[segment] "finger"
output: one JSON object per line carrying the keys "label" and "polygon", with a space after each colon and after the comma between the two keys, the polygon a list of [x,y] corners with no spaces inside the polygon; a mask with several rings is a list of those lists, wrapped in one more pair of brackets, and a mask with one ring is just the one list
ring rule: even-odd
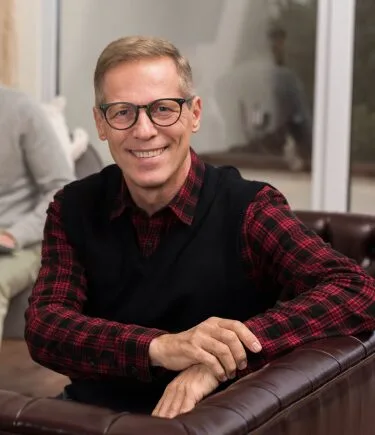
{"label": "finger", "polygon": [[159,416],[161,407],[164,401],[165,395],[165,391],[162,396],[158,402],[151,415],[154,416]]}
{"label": "finger", "polygon": [[186,394],[187,393],[185,387],[184,389],[180,388],[182,389],[177,389],[177,390],[172,402],[170,404],[169,408],[166,412],[166,413],[165,417],[169,418],[173,418],[180,414],[180,410],[185,400]]}
{"label": "finger", "polygon": [[187,395],[185,398],[183,403],[180,409],[179,414],[183,414],[188,412],[195,408],[196,404],[196,401],[191,397]]}
{"label": "finger", "polygon": [[214,331],[213,336],[214,338],[223,343],[227,346],[231,354],[234,361],[235,366],[233,370],[235,371],[236,367],[239,369],[244,369],[247,365],[247,357],[246,352],[244,346],[236,333],[232,330],[219,327]]}
{"label": "finger", "polygon": [[159,400],[153,412],[152,413],[153,416],[161,416],[161,411],[169,407],[168,403],[172,400],[175,393],[175,389],[173,386],[173,384],[169,384],[164,391],[162,396]]}
{"label": "finger", "polygon": [[209,337],[209,339],[202,343],[202,348],[208,352],[216,357],[219,361],[222,367],[224,368],[227,378],[231,379],[235,376],[236,372],[236,362],[228,345],[218,340]]}
{"label": "finger", "polygon": [[169,391],[164,393],[165,397],[158,414],[159,417],[170,418],[176,415],[180,408],[183,401],[183,397],[181,391],[178,387],[174,387],[169,389],[168,387]]}
{"label": "finger", "polygon": [[208,352],[201,348],[197,348],[199,349],[195,349],[195,353],[194,358],[197,363],[201,363],[205,365],[214,375],[219,381],[224,382],[228,379],[227,378],[225,370],[218,358],[214,355]]}
{"label": "finger", "polygon": [[241,322],[235,320],[225,319],[219,319],[218,325],[223,328],[229,329],[236,333],[238,337],[245,346],[250,350],[255,353],[261,352],[262,347],[259,341],[255,335]]}

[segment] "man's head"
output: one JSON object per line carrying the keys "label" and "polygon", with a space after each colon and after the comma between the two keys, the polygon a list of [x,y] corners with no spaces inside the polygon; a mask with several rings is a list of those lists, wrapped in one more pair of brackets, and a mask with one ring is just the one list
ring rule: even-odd
{"label": "man's head", "polygon": [[201,99],[193,94],[192,72],[188,60],[182,56],[174,45],[164,39],[132,36],[123,38],[110,43],[104,50],[98,59],[94,79],[96,105],[93,110],[99,136],[103,140],[107,140],[112,156],[122,171],[130,189],[171,189],[185,179],[190,166],[190,135],[199,129],[201,110]]}
{"label": "man's head", "polygon": [[103,83],[104,77],[107,71],[125,62],[134,62],[142,60],[153,60],[158,58],[167,57],[173,60],[175,64],[177,72],[181,82],[181,92],[186,95],[194,95],[192,71],[189,62],[172,43],[162,38],[158,38],[139,36],[129,36],[111,42],[102,52],[98,59],[94,75],[95,101],[96,107],[105,102],[103,92]]}

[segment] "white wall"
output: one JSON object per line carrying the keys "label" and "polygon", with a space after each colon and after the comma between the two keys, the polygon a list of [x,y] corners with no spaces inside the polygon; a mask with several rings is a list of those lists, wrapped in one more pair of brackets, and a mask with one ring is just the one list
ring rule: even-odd
{"label": "white wall", "polygon": [[[116,38],[132,34],[146,34],[166,37],[176,44],[190,59],[193,69],[197,91],[203,97],[204,109],[204,117],[201,130],[194,138],[193,144],[198,151],[219,150],[227,148],[230,142],[237,143],[243,137],[239,127],[240,118],[230,104],[236,105],[238,97],[244,93],[246,83],[237,82],[236,95],[230,85],[223,91],[219,88],[218,81],[220,77],[233,70],[234,65],[242,59],[250,59],[252,53],[262,53],[267,58],[267,49],[262,42],[261,35],[265,34],[265,22],[267,11],[266,3],[262,0],[167,0],[160,1],[147,0],[62,0],[60,83],[62,92],[68,99],[67,113],[68,123],[71,128],[81,126],[89,131],[91,141],[95,144],[105,161],[110,161],[107,145],[98,141],[92,117],[93,93],[92,79],[96,61],[98,56],[107,43]],[[222,118],[223,114],[217,104],[216,96],[221,91],[227,110],[225,116],[230,118],[228,125],[233,126],[229,132],[225,130],[225,123]],[[258,47],[251,46],[257,40]]]}

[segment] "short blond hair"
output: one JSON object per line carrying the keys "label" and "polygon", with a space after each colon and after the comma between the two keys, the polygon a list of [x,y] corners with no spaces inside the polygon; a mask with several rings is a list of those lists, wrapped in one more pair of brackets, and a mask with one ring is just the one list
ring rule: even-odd
{"label": "short blond hair", "polygon": [[95,103],[97,107],[104,102],[103,86],[103,82],[105,74],[108,70],[124,62],[130,62],[145,59],[168,57],[174,61],[180,80],[181,91],[185,97],[189,97],[193,95],[193,83],[192,70],[189,62],[172,43],[167,40],[162,38],[141,36],[128,36],[116,40],[107,45],[100,55],[97,62],[94,75]]}

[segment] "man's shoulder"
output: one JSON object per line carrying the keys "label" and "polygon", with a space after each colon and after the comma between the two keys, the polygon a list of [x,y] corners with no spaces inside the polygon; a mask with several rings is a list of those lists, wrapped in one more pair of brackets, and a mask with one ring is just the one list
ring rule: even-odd
{"label": "man's shoulder", "polygon": [[248,179],[245,179],[237,168],[229,166],[223,166],[216,168],[211,168],[211,170],[219,172],[219,182],[217,191],[217,195],[219,202],[226,201],[228,209],[237,210],[237,211],[245,209],[249,204],[255,200],[259,192],[263,190],[267,186],[273,187],[266,182]]}
{"label": "man's shoulder", "polygon": [[230,166],[222,166],[214,169],[219,171],[221,175],[222,185],[227,193],[234,195],[243,194],[247,194],[250,192],[256,192],[260,190],[264,187],[270,185],[266,182],[244,178],[238,168]]}
{"label": "man's shoulder", "polygon": [[81,200],[109,193],[116,187],[118,187],[122,176],[120,168],[116,164],[112,164],[105,167],[100,171],[85,177],[79,180],[76,180],[68,184],[64,188],[64,198],[74,197]]}

